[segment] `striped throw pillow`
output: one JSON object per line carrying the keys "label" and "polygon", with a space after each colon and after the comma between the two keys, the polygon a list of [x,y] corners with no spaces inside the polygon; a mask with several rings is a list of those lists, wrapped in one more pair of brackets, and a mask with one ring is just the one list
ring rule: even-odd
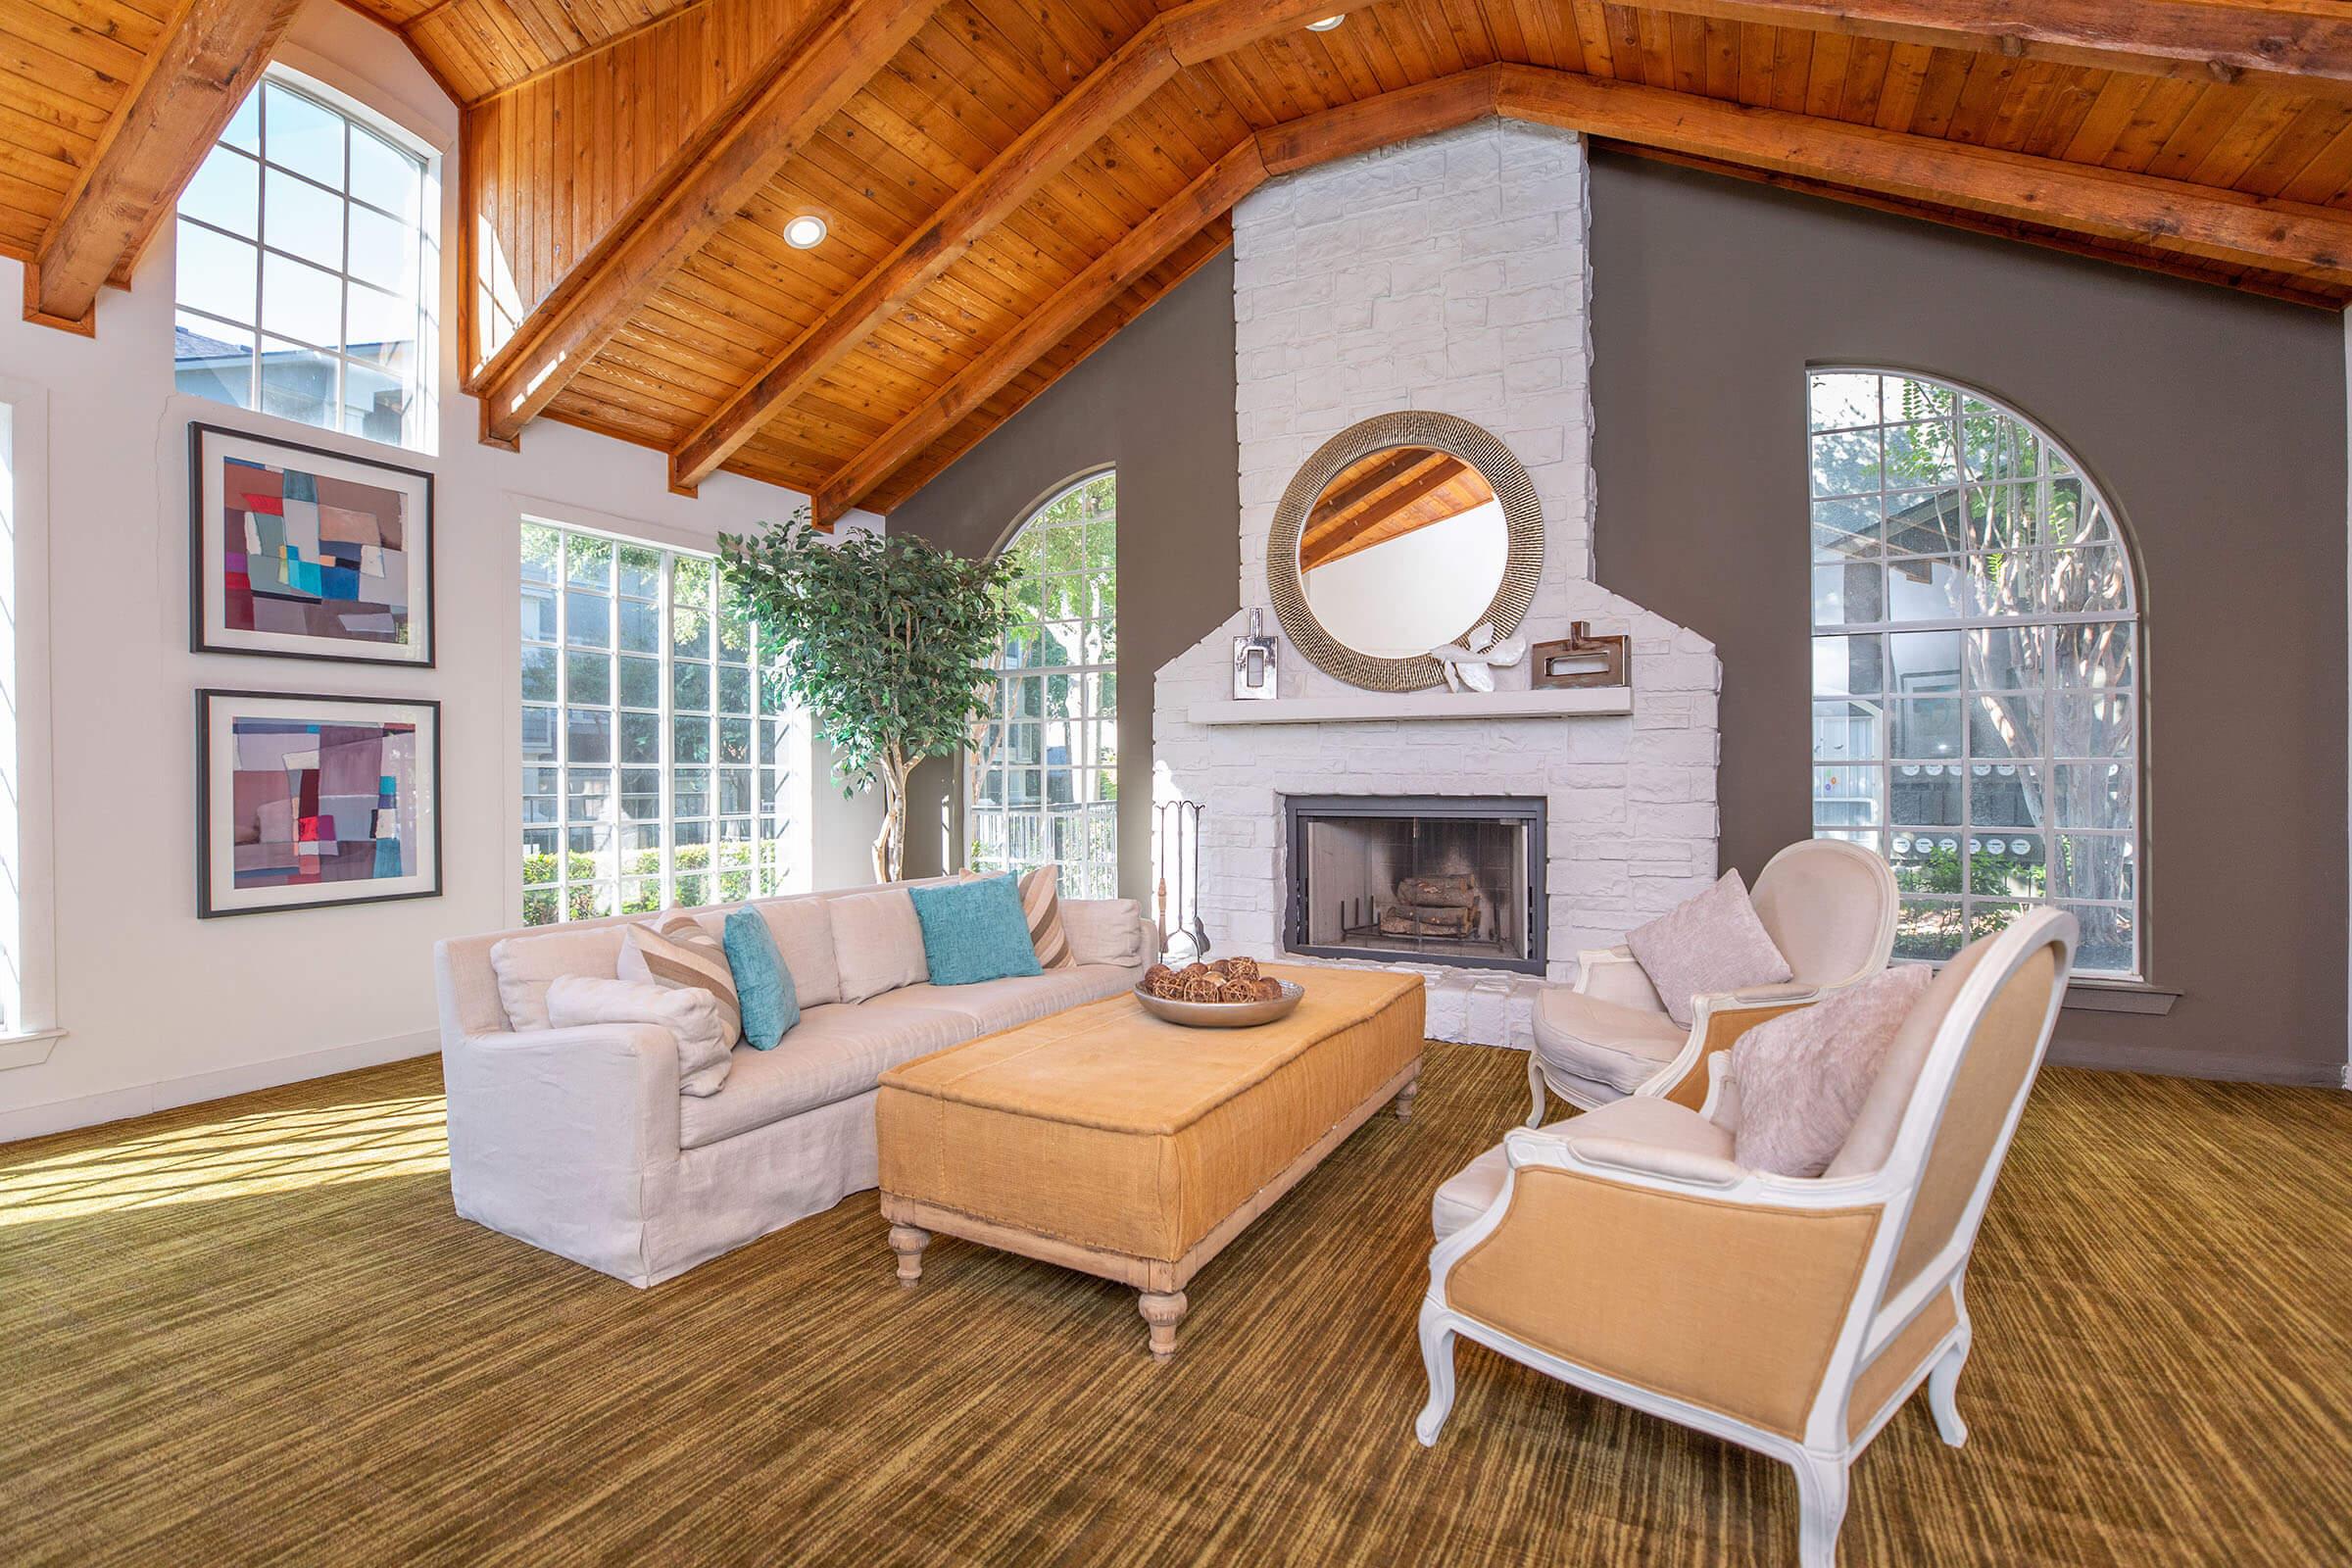
{"label": "striped throw pillow", "polygon": [[721,940],[704,928],[694,915],[679,910],[651,923],[628,926],[618,965],[620,978],[674,989],[697,988],[710,992],[715,1001],[721,1035],[729,1051],[742,1039],[742,1016],[739,996]]}
{"label": "striped throw pillow", "polygon": [[1019,895],[1033,948],[1042,969],[1076,967],[1077,960],[1066,938],[1057,898],[1058,866],[1049,863],[1032,870],[1019,878]]}

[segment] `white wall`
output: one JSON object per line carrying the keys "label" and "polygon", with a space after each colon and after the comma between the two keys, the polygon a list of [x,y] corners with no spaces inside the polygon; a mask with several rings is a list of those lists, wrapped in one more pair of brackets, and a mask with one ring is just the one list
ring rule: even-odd
{"label": "white wall", "polygon": [[[1280,953],[1286,794],[1543,795],[1547,803],[1548,978],[1569,979],[1575,950],[1607,944],[1711,883],[1717,873],[1718,662],[1711,643],[1593,582],[1589,223],[1585,144],[1572,132],[1489,121],[1300,172],[1253,191],[1234,212],[1241,612],[1157,670],[1154,688],[1154,795],[1206,801],[1200,906],[1219,951],[1264,956]],[[1524,629],[1532,640],[1563,637],[1574,619],[1633,637],[1634,712],[1628,716],[1425,721],[1390,719],[1277,727],[1194,725],[1190,706],[1229,692],[1231,639],[1255,606],[1271,627],[1266,548],[1283,491],[1317,447],[1359,419],[1408,408],[1456,415],[1494,433],[1524,466],[1544,513],[1545,555]],[[1468,1018],[1433,989],[1432,1037],[1524,1043],[1526,1009]],[[1363,696],[1284,647],[1281,698]],[[1501,690],[1528,686],[1525,665],[1496,673]]]}
{"label": "white wall", "polygon": [[[788,514],[802,496],[728,474],[713,476],[695,501],[669,494],[662,454],[547,422],[532,426],[516,455],[477,443],[477,403],[456,391],[455,330],[444,330],[439,456],[409,455],[174,394],[172,366],[173,255],[168,222],[127,292],[105,292],[92,340],[0,317],[0,381],[45,392],[54,727],[56,1022],[66,1032],[40,1063],[0,1068],[0,1140],[427,1052],[435,1042],[429,953],[436,938],[514,925],[518,826],[516,518],[522,510],[598,519],[659,542],[709,549],[720,531],[745,531]],[[188,653],[186,425],[194,418],[434,469],[439,669],[426,672]],[[194,690],[208,686],[436,698],[443,704],[443,898],[200,922],[194,917]],[[457,112],[393,35],[330,0],[310,0],[277,58],[363,100],[444,151],[445,303],[458,300]],[[863,854],[878,814],[869,796],[850,807],[821,776],[813,782],[819,884],[865,879]],[[19,297],[21,268],[0,260],[0,299]]]}

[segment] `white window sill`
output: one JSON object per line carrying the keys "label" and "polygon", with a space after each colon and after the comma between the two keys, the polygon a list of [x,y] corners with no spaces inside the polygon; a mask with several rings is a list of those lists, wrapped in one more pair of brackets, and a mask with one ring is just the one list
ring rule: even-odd
{"label": "white window sill", "polygon": [[48,1061],[56,1044],[66,1033],[63,1028],[0,1034],[0,1070],[38,1065]]}

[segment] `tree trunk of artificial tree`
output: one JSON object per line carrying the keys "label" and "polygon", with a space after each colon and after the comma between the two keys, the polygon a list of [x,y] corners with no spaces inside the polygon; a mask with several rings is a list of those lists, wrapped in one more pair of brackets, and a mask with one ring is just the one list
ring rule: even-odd
{"label": "tree trunk of artificial tree", "polygon": [[885,796],[885,815],[873,847],[873,859],[878,883],[888,883],[900,880],[903,864],[906,806],[906,802],[909,765],[886,761],[880,770]]}

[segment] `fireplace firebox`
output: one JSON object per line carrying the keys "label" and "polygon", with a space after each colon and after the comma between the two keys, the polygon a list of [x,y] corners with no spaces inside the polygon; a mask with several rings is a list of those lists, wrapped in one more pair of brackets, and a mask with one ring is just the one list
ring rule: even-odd
{"label": "fireplace firebox", "polygon": [[1305,796],[1285,799],[1289,876],[1284,945],[1300,956],[1426,962],[1541,974],[1544,973],[1544,801],[1540,798],[1489,797]]}

